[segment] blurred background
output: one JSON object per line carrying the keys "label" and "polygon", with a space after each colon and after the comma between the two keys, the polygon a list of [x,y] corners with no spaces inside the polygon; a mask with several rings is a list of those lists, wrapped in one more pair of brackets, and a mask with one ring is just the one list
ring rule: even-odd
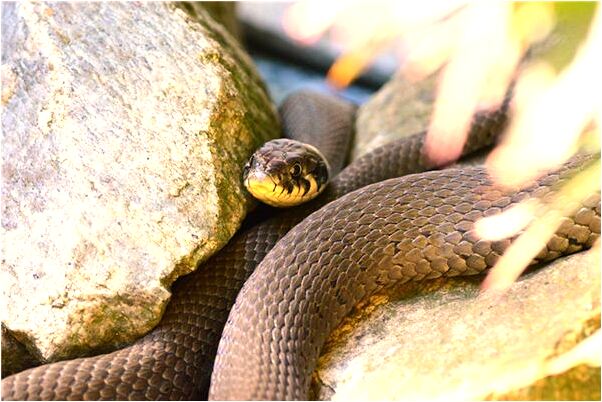
{"label": "blurred background", "polygon": [[[240,28],[243,41],[268,85],[273,98],[277,104],[291,92],[305,87],[324,92],[331,92],[335,89],[326,80],[326,73],[338,57],[344,53],[345,45],[325,34],[316,36],[312,41],[303,41],[293,36],[294,29],[286,25],[288,20],[298,18],[298,23],[305,25],[304,19],[312,20],[312,17],[289,17],[295,2],[244,2],[236,3],[236,9],[240,22]],[[389,52],[379,56],[353,84],[339,91],[341,96],[356,103],[363,103],[393,75],[398,63],[393,53]]]}

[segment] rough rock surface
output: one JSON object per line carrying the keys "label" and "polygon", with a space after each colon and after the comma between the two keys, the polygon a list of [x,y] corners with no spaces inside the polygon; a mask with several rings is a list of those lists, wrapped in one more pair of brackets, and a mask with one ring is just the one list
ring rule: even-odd
{"label": "rough rock surface", "polygon": [[401,73],[397,73],[367,102],[362,105],[358,110],[356,122],[356,132],[351,156],[353,160],[377,147],[393,140],[417,133],[427,129],[433,109],[436,92],[437,75],[415,82],[408,81]]}
{"label": "rough rock surface", "polygon": [[317,398],[339,400],[432,400],[525,399],[530,396],[558,399],[600,399],[599,362],[594,357],[594,368],[589,367],[591,357],[599,356],[599,333],[593,349],[576,352],[600,326],[600,250],[596,249],[560,259],[523,277],[501,298],[478,294],[481,277],[407,284],[370,298],[342,323],[330,337],[320,359],[318,369],[314,376],[314,390]]}
{"label": "rough rock surface", "polygon": [[143,335],[158,322],[170,295],[169,286],[179,276],[193,271],[196,265],[224,245],[237,229],[251,204],[240,183],[243,162],[259,144],[280,134],[277,115],[250,60],[221,26],[206,17],[194,21],[171,3],[14,3],[2,3],[2,276],[4,305],[3,324],[41,363],[111,349]]}

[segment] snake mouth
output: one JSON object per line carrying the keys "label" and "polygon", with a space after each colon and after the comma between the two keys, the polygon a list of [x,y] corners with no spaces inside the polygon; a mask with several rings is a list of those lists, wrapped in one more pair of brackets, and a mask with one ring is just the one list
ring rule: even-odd
{"label": "snake mouth", "polygon": [[248,191],[257,199],[269,205],[276,207],[289,207],[298,205],[312,199],[319,194],[320,190],[316,181],[313,177],[306,177],[302,179],[303,185],[289,183],[289,185],[285,185],[268,174],[261,171],[251,170],[246,172],[243,182]]}
{"label": "snake mouth", "polygon": [[278,185],[270,176],[262,172],[258,171],[251,171],[247,173],[244,179],[244,184],[248,191],[255,197],[263,201],[263,198],[266,198],[269,194],[273,193]]}

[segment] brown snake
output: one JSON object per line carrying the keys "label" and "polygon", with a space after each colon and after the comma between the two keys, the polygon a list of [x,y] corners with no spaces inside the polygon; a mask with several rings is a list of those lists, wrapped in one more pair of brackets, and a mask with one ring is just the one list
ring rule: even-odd
{"label": "brown snake", "polygon": [[[519,193],[503,193],[493,188],[482,168],[451,169],[394,178],[428,168],[421,153],[424,135],[418,134],[376,149],[344,169],[318,199],[255,225],[252,217],[226,247],[188,276],[178,280],[173,287],[173,297],[159,326],[129,347],[108,354],[49,364],[18,373],[2,381],[2,399],[193,399],[206,397],[211,377],[210,397],[217,399],[306,399],[310,376],[326,336],[360,299],[392,283],[433,277],[477,274],[490,267],[511,241],[485,242],[476,238],[471,226],[476,219],[502,210],[533,194],[544,196],[572,170],[582,168],[589,157],[575,159]],[[328,158],[334,172],[341,169],[348,140],[338,135],[352,130],[355,109],[350,105],[314,94],[300,94],[287,100],[281,110],[286,130],[319,147]],[[542,261],[589,247],[600,233],[600,198],[597,192],[580,209],[591,212],[587,221],[569,218],[537,258]],[[505,107],[498,112],[476,119],[464,153],[491,143],[505,122]],[[236,300],[227,324],[228,313]],[[219,341],[219,353],[213,365]],[[306,214],[318,210],[304,220]]]}

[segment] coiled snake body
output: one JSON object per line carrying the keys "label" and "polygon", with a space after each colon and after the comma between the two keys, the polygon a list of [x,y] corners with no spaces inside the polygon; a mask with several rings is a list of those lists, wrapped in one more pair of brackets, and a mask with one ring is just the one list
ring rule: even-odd
{"label": "coiled snake body", "polygon": [[[492,266],[511,241],[486,242],[476,238],[471,226],[476,219],[502,210],[531,195],[544,196],[571,171],[582,167],[591,157],[576,158],[520,193],[504,193],[492,187],[482,168],[452,169],[416,174],[428,167],[421,152],[424,136],[417,134],[373,151],[341,171],[319,198],[240,231],[223,249],[192,274],[174,283],[173,297],[159,326],[133,345],[113,353],[45,365],[10,376],[2,381],[3,399],[196,399],[206,397],[211,377],[211,399],[306,399],[310,375],[327,334],[361,298],[392,283],[433,277],[477,274]],[[333,173],[340,171],[348,138],[338,134],[352,131],[354,110],[353,106],[321,96],[307,93],[290,97],[281,109],[286,130],[317,146],[329,159]],[[592,211],[587,221],[568,219],[538,258],[542,261],[589,247],[600,233],[600,200],[599,192],[586,201],[581,210]],[[491,143],[505,122],[505,106],[499,111],[476,120],[464,153]]]}

